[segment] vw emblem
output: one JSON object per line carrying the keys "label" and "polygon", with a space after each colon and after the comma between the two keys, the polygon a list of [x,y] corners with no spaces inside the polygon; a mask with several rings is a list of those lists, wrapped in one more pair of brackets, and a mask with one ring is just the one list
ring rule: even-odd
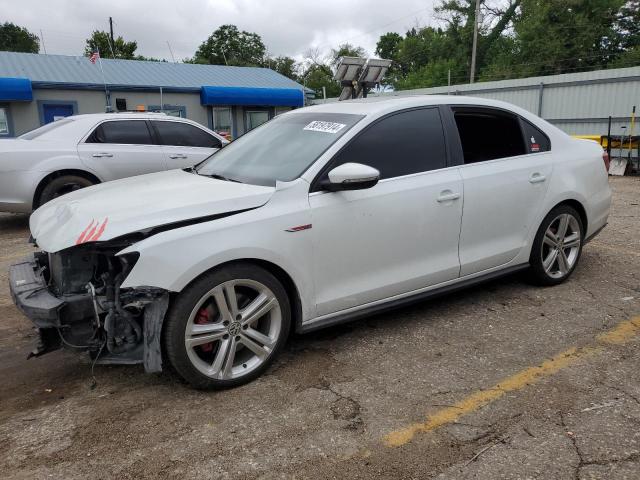
{"label": "vw emblem", "polygon": [[237,335],[240,333],[241,329],[241,323],[236,321],[234,321],[229,325],[228,330],[229,334],[233,336]]}

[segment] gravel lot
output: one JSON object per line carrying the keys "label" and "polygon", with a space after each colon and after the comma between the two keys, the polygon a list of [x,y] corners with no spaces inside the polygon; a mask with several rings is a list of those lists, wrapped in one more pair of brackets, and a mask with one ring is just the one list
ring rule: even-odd
{"label": "gravel lot", "polygon": [[482,478],[639,479],[640,475],[640,178],[611,178],[615,201],[608,228],[584,249],[581,263],[570,281],[556,288],[535,288],[513,276],[446,297],[313,334],[294,337],[274,367],[254,383],[229,391],[206,393],[190,390],[171,375],[144,375],[142,367],[96,367],[97,387],[92,389],[88,361],[71,353],[59,352],[26,361],[35,337],[28,321],[12,305],[7,286],[7,267],[29,251],[27,216],[0,215],[0,470],[2,478],[137,478]]}

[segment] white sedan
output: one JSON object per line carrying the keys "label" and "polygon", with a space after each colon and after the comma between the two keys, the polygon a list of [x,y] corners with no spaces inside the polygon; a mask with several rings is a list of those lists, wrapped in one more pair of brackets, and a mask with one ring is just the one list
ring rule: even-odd
{"label": "white sedan", "polygon": [[72,193],[38,209],[30,219],[31,234],[43,252],[11,268],[10,285],[17,305],[40,329],[41,342],[34,355],[72,344],[88,350],[98,362],[143,363],[147,371],[159,371],[167,362],[196,388],[228,387],[247,382],[264,372],[284,344],[290,331],[306,332],[454,290],[524,269],[537,284],[552,285],[565,281],[577,266],[583,245],[606,226],[611,198],[601,147],[597,143],[574,139],[527,111],[505,103],[474,98],[426,96],[394,99],[340,102],[296,110],[280,116],[247,134],[194,169],[169,171],[112,182]]}
{"label": "white sedan", "polygon": [[229,141],[193,121],[155,113],[109,113],[79,115],[65,118],[43,126],[14,139],[3,140],[0,144],[0,211],[27,213],[55,198],[75,190],[107,181],[158,171],[192,166],[208,157]]}

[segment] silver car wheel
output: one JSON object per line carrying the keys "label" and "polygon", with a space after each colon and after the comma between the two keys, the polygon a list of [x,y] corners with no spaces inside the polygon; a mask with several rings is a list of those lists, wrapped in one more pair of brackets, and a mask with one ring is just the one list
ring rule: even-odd
{"label": "silver car wheel", "polygon": [[558,279],[567,275],[573,268],[578,258],[582,238],[582,234],[578,220],[572,215],[568,213],[562,213],[553,220],[545,232],[541,248],[542,264],[545,271],[551,278]]}
{"label": "silver car wheel", "polygon": [[279,303],[273,292],[263,284],[254,280],[240,279],[224,282],[207,292],[197,303],[191,313],[186,325],[185,334],[185,345],[188,356],[194,367],[208,377],[221,380],[235,379],[249,373],[264,363],[272,353],[280,335],[282,323],[282,315]]}

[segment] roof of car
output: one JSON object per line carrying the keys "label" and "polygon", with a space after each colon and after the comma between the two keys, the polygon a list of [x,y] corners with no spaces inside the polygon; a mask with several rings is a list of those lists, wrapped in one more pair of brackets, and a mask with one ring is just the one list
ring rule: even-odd
{"label": "roof of car", "polygon": [[312,108],[316,111],[321,112],[348,113],[362,114],[367,115],[386,112],[401,108],[447,104],[458,104],[487,106],[491,106],[515,110],[517,107],[507,103],[494,100],[486,99],[475,97],[440,95],[397,96],[399,97],[388,96],[382,97],[373,97],[314,105]]}

